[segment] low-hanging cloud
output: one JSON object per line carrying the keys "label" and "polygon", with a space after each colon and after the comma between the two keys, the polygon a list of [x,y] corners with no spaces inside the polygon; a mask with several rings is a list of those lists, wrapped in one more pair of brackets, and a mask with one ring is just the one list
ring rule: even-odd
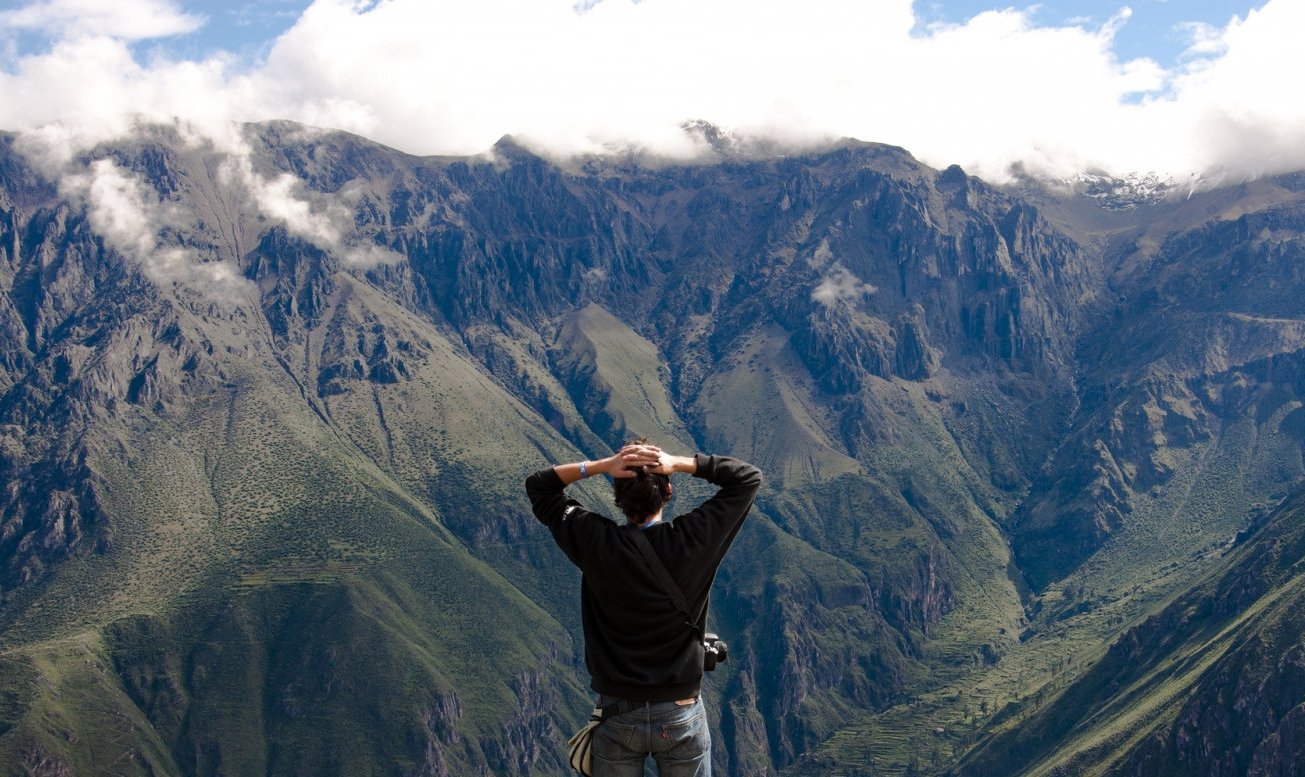
{"label": "low-hanging cloud", "polygon": [[[109,157],[61,162],[58,178],[61,193],[85,208],[89,226],[109,247],[139,267],[147,278],[163,289],[179,286],[234,307],[257,297],[253,284],[241,275],[234,260],[197,254],[195,250],[164,241],[163,235],[185,234],[198,220],[181,199],[164,199],[147,178],[122,167]],[[180,135],[181,143],[218,161],[218,185],[229,189],[243,205],[243,217],[262,219],[340,259],[345,266],[363,269],[397,260],[395,253],[340,228],[353,222],[353,212],[365,188],[354,184],[332,193],[310,192],[300,179],[287,173],[269,179],[254,170],[251,149],[237,133],[221,138],[222,146],[185,124],[177,123],[166,128]],[[28,152],[39,157],[52,155],[39,138],[26,138]],[[138,132],[159,131],[137,124]]]}
{"label": "low-hanging cloud", "polygon": [[354,235],[347,234],[340,225],[353,223],[353,213],[362,185],[344,186],[340,192],[327,194],[312,192],[296,177],[287,173],[268,179],[254,172],[247,156],[232,158],[229,163],[239,169],[239,178],[248,189],[260,214],[283,225],[289,233],[342,260],[346,266],[366,268],[401,260],[397,254]]}
{"label": "low-hanging cloud", "polygon": [[820,282],[812,292],[811,296],[812,300],[828,308],[833,308],[845,303],[854,303],[877,292],[877,287],[863,281],[840,264],[836,264],[825,273]]}
{"label": "low-hanging cloud", "polygon": [[60,183],[65,196],[84,201],[90,226],[110,247],[140,267],[146,276],[158,286],[167,288],[175,284],[201,291],[215,300],[234,302],[248,295],[253,286],[228,263],[219,261],[202,262],[181,247],[164,245],[159,236],[166,227],[183,225],[185,216],[157,196],[150,186],[109,159],[99,159],[88,165],[84,173],[65,176]]}
{"label": "low-hanging cloud", "polygon": [[[92,35],[70,18],[49,51],[16,59],[0,79],[0,128],[62,133],[65,149],[129,130],[128,115],[166,121],[176,117],[217,134],[233,122],[282,118],[353,131],[415,154],[477,154],[507,132],[558,155],[633,147],[685,158],[702,151],[701,140],[680,130],[686,120],[705,119],[737,133],[803,145],[845,136],[899,144],[936,168],[954,163],[992,179],[1006,179],[1013,165],[1061,178],[1085,169],[1241,178],[1305,167],[1304,50],[1292,34],[1305,27],[1305,2],[1273,0],[1222,27],[1190,27],[1192,47],[1182,65],[1168,70],[1145,58],[1122,62],[1113,51],[1114,32],[1129,21],[1126,8],[1101,27],[1036,25],[1030,13],[1012,9],[983,13],[965,23],[921,28],[910,0],[816,0],[800,4],[782,0],[614,0],[577,4],[572,0],[316,0],[253,68],[221,55],[201,61],[138,60],[111,18],[102,21],[104,33]],[[177,30],[192,22],[164,0],[132,0],[169,9]],[[48,0],[12,12],[77,6],[73,0]],[[59,14],[46,13],[45,29],[57,28]]]}

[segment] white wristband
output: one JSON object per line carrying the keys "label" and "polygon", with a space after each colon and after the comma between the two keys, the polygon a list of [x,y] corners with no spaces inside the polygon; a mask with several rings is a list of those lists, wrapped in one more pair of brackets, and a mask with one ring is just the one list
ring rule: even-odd
{"label": "white wristband", "polygon": [[579,466],[579,471],[581,478],[588,478],[588,461],[582,461]]}

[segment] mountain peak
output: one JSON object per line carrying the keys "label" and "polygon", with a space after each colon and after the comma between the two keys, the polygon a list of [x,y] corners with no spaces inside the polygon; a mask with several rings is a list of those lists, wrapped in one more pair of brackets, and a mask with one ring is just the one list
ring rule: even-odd
{"label": "mountain peak", "polygon": [[531,151],[512,134],[505,134],[492,145],[492,153],[501,158],[510,160],[527,159],[537,159],[538,155]]}
{"label": "mountain peak", "polygon": [[1115,211],[1127,211],[1143,206],[1156,204],[1169,198],[1177,187],[1177,183],[1172,177],[1159,175],[1155,173],[1130,173],[1121,177],[1099,172],[1082,172],[1068,181],[1070,188],[1097,202],[1103,209]]}

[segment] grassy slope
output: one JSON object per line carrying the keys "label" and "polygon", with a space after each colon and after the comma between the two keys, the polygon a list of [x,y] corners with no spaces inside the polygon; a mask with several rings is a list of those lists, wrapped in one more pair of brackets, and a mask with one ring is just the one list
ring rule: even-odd
{"label": "grassy slope", "polygon": [[[1229,667],[1235,673],[1248,654],[1267,653],[1272,661],[1299,641],[1298,613],[1305,594],[1305,579],[1296,573],[1305,548],[1305,504],[1298,495],[1283,506],[1264,530],[1226,557],[1197,585],[1129,633],[1096,664],[1044,706],[1021,711],[994,727],[994,735],[962,763],[966,774],[1072,774],[1097,775],[1110,773],[1141,744],[1159,735],[1162,739],[1183,708],[1200,694],[1217,694],[1229,705],[1244,703],[1233,696],[1248,692],[1225,685]],[[1300,691],[1282,687],[1280,692],[1287,695]],[[1205,754],[1218,759],[1220,753]]]}
{"label": "grassy slope", "polygon": [[[12,765],[40,749],[84,773],[103,768],[104,748],[136,752],[123,764],[148,761],[163,773],[178,773],[168,748],[187,770],[278,771],[366,773],[385,764],[414,767],[425,751],[422,716],[444,696],[457,700],[445,733],[433,736],[449,763],[494,763],[513,754],[483,752],[479,741],[500,739],[521,713],[518,696],[537,685],[549,706],[534,710],[538,725],[558,733],[583,704],[569,666],[571,642],[563,627],[483,562],[468,553],[433,507],[396,478],[441,466],[462,473],[492,471],[510,461],[514,476],[542,450],[565,451],[565,443],[427,330],[429,353],[412,381],[393,387],[361,381],[333,408],[340,421],[328,426],[298,397],[286,377],[239,360],[227,365],[228,383],[205,399],[162,418],[141,412],[118,434],[123,444],[92,463],[113,485],[114,541],[110,552],[65,563],[45,585],[27,590],[5,610],[5,660],[38,669],[37,693],[14,705],[0,743]],[[493,491],[473,505],[446,503],[455,526],[493,525],[507,514],[519,523],[524,501],[515,482],[511,496]],[[393,456],[366,449],[378,440],[378,404],[405,421]],[[474,451],[450,443],[497,424],[499,429]],[[132,720],[139,737],[102,735],[123,720]],[[148,690],[130,698],[116,664]],[[161,711],[151,727],[142,709]],[[155,702],[160,688],[176,698]],[[341,730],[323,740],[322,727]]]}

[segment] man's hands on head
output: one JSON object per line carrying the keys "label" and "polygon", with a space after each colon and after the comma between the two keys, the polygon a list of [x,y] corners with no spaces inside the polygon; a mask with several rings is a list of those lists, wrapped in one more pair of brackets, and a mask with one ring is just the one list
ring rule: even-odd
{"label": "man's hands on head", "polygon": [[669,454],[654,445],[637,443],[627,445],[609,457],[591,462],[555,465],[554,469],[565,484],[570,484],[586,476],[606,474],[614,478],[624,478],[635,477],[634,469],[643,468],[648,472],[665,475],[677,473],[695,474],[696,470],[696,459],[691,456],[677,456]]}
{"label": "man's hands on head", "polygon": [[634,470],[643,467],[654,467],[659,463],[662,452],[656,446],[645,444],[630,444],[606,459],[600,461],[597,470],[605,472],[614,478],[626,478],[635,476]]}
{"label": "man's hands on head", "polygon": [[648,472],[668,476],[677,472],[692,474],[696,469],[696,461],[693,457],[677,456],[667,453],[654,445],[646,444],[631,444],[624,447],[612,456],[600,462],[602,470],[614,478],[626,478],[634,476],[634,469],[642,467]]}

